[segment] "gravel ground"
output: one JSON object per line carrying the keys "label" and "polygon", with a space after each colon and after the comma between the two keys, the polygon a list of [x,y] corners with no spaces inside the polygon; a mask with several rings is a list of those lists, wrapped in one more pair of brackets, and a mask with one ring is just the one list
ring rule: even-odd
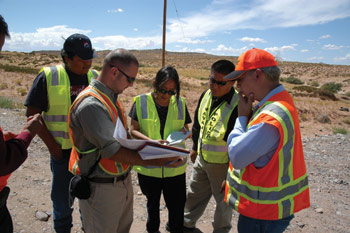
{"label": "gravel ground", "polygon": [[[349,188],[350,178],[350,135],[338,135],[315,135],[303,138],[304,149],[308,172],[311,195],[311,208],[297,213],[286,232],[316,232],[350,232],[350,192]],[[32,142],[29,148],[29,158],[17,171],[13,173],[9,181],[11,192],[8,202],[8,206],[12,215],[15,232],[52,232],[52,208],[50,198],[51,175],[49,165],[49,159],[46,147],[37,136]],[[134,187],[134,221],[131,232],[136,233],[145,232],[146,217],[146,199],[141,193],[135,174],[132,174]],[[23,110],[12,110],[0,109],[0,125],[2,129],[17,132],[21,129],[25,120]],[[212,199],[198,224],[199,232],[212,232],[211,222],[215,205]],[[81,232],[81,223],[79,218],[77,201],[75,203],[73,232]],[[164,227],[167,217],[166,208],[162,200],[161,211],[161,232],[166,232]],[[233,228],[231,232],[236,232],[236,225],[238,214],[234,213],[232,222]],[[192,164],[188,163],[187,178],[191,174]]]}

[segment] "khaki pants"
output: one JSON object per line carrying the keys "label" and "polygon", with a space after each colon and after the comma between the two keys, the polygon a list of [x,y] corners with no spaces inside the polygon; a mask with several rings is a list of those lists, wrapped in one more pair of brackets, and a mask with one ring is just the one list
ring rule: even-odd
{"label": "khaki pants", "polygon": [[213,195],[216,202],[216,207],[214,216],[214,220],[212,223],[215,233],[229,232],[232,227],[231,223],[232,217],[232,210],[224,201],[224,192],[220,193],[222,182],[226,179],[228,167],[228,164],[214,164],[205,162],[202,157],[198,155],[194,164],[188,189],[187,200],[185,205],[184,222],[184,226],[191,228],[193,228],[198,220],[203,214],[210,199]]}
{"label": "khaki pants", "polygon": [[131,225],[133,220],[133,191],[130,173],[129,175],[125,180],[114,183],[97,183],[91,182],[91,189],[92,193],[90,198],[86,200],[79,200],[79,204],[83,221],[84,229],[86,233],[126,233],[130,232]]}

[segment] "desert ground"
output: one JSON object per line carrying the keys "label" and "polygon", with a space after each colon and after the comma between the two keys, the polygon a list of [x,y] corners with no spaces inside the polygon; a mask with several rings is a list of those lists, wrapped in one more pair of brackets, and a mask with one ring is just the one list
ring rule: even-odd
{"label": "desert ground", "polygon": [[[350,152],[350,112],[350,66],[303,63],[278,61],[283,72],[282,78],[294,77],[301,80],[305,84],[282,83],[293,96],[298,110],[301,123],[301,129],[308,172],[311,195],[311,207],[297,214],[287,232],[349,232],[350,226],[349,194],[350,172],[349,156]],[[46,148],[40,138],[36,137],[29,148],[29,158],[11,177],[9,181],[11,192],[8,202],[8,206],[13,217],[15,232],[52,232],[52,210],[50,198],[51,175],[49,165],[49,156]],[[7,100],[11,102],[12,109],[0,108],[0,124],[3,129],[18,132],[25,122],[23,102],[40,67],[61,63],[61,59],[58,51],[25,53],[9,52],[3,51],[0,58],[0,96],[2,101]],[[237,57],[222,57],[204,54],[192,53],[168,53],[166,55],[166,64],[175,66],[180,76],[181,84],[181,95],[185,97],[188,108],[192,118],[200,95],[207,87],[211,64],[220,59],[227,59],[236,63]],[[128,111],[131,107],[132,97],[142,93],[152,91],[151,81],[161,65],[161,53],[159,49],[149,51],[132,51],[140,61],[140,68],[136,83],[119,97]],[[145,198],[141,193],[135,174],[132,174],[134,187],[134,221],[131,232],[145,232],[146,215]],[[215,203],[211,200],[206,211],[198,223],[199,232],[212,232],[211,224]],[[318,92],[319,87],[328,82],[341,83],[341,89],[333,95],[325,94]],[[74,224],[72,232],[81,232],[81,223],[79,218],[78,205],[76,201],[74,213]],[[100,70],[103,58],[108,51],[98,51],[99,58],[93,60],[93,68]],[[166,232],[164,226],[167,219],[167,211],[163,201],[161,207],[161,232]],[[232,222],[232,232],[236,232],[236,224],[238,215],[235,211]],[[43,221],[38,219],[39,212],[48,216],[48,221]],[[192,166],[189,161],[187,171],[187,177],[189,178]],[[343,134],[334,134],[339,131]],[[187,146],[191,146],[190,140]]]}

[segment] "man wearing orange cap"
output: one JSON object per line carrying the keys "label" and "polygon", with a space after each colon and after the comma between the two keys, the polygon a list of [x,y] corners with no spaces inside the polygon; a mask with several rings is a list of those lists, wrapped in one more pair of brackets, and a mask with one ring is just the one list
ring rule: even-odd
{"label": "man wearing orange cap", "polygon": [[[239,89],[238,117],[233,130],[228,137],[228,146],[230,162],[225,189],[225,201],[240,214],[237,227],[239,232],[283,232],[288,226],[295,213],[310,206],[308,181],[302,145],[297,111],[292,98],[279,82],[281,72],[272,54],[263,50],[254,48],[247,51],[240,56],[235,70],[224,78],[228,80],[235,80]],[[256,100],[260,102],[252,109],[252,103]]]}

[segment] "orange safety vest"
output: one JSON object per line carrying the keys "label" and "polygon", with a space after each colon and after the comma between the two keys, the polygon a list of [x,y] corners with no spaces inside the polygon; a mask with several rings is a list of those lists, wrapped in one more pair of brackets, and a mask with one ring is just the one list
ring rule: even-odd
{"label": "orange safety vest", "polygon": [[[72,105],[69,112],[68,117],[68,123],[70,126],[70,119],[71,111],[73,107],[78,101],[84,97],[88,96],[92,96],[99,100],[100,102],[104,104],[107,109],[115,126],[118,118],[118,112],[116,107],[110,99],[110,98],[100,91],[92,86],[88,86],[87,88],[80,93]],[[129,171],[130,165],[119,163],[109,159],[105,158],[101,158],[99,162],[99,166],[102,170],[111,175],[118,176],[123,174]],[[69,127],[71,137],[73,142],[73,145],[70,157],[69,166],[69,171],[75,175],[80,173],[79,166],[79,162],[80,158],[79,154],[85,154],[90,153],[98,149],[97,148],[84,152],[79,151],[73,139],[73,131]],[[122,120],[125,129],[127,128],[126,124],[126,120],[124,115],[124,111],[122,105],[117,101],[116,103],[121,113],[123,119]]]}
{"label": "orange safety vest", "polygon": [[280,136],[280,142],[276,151],[268,164],[262,168],[256,168],[252,163],[240,170],[234,168],[230,162],[227,176],[224,201],[241,214],[251,218],[265,220],[276,220],[285,218],[297,212],[310,206],[310,202],[308,180],[303,151],[298,118],[296,108],[291,97],[285,90],[271,97],[263,106],[262,105],[249,121],[248,127],[261,123],[265,123],[273,125],[279,130]]}
{"label": "orange safety vest", "polygon": [[[7,181],[11,175],[12,174],[7,174],[9,175],[1,176],[0,177],[0,193],[5,186],[6,188],[7,182]],[[4,135],[4,133],[3,135],[3,140],[6,141],[7,139]],[[3,132],[0,126],[0,131],[3,133]]]}

